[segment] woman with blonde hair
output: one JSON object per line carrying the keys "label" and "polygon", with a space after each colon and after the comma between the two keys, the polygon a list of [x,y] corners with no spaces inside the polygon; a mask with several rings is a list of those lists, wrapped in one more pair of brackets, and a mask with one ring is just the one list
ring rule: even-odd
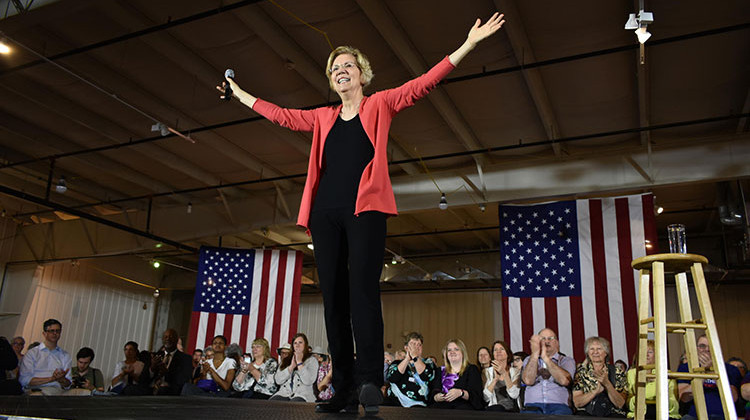
{"label": "woman with blonde hair", "polygon": [[278,390],[278,386],[275,381],[274,377],[278,368],[278,362],[271,355],[268,341],[264,338],[260,337],[253,341],[251,346],[252,360],[248,360],[244,359],[240,361],[240,370],[235,379],[233,386],[234,390],[241,392],[242,398],[263,399],[268,399]]}
{"label": "woman with blonde hair", "polygon": [[482,396],[482,390],[481,375],[476,365],[470,363],[465,345],[461,339],[450,339],[442,350],[444,364],[441,368],[441,380],[431,391],[430,395],[431,407],[449,409],[480,410],[484,408],[484,402]]}
{"label": "woman with blonde hair", "polygon": [[[371,82],[374,73],[367,57],[358,49],[347,46],[338,47],[329,55],[325,72],[329,85],[341,99],[342,104],[307,110],[283,108],[258,98],[241,89],[231,77],[219,89],[225,98],[230,92],[244,104],[273,122],[296,131],[313,132],[306,182],[297,223],[311,232],[324,306],[327,336],[333,363],[333,386],[336,392],[330,402],[317,404],[316,412],[339,412],[357,397],[368,415],[377,413],[383,397],[380,388],[383,383],[383,326],[379,284],[385,248],[386,218],[398,214],[388,170],[388,140],[391,121],[397,113],[411,106],[436,86],[478,43],[498,31],[504,22],[503,15],[496,13],[484,25],[478,18],[461,46],[426,73],[398,87],[364,96],[364,88]],[[358,354],[356,366],[354,362],[354,338]],[[349,406],[348,412],[357,408]]]}
{"label": "woman with blonde hair", "polygon": [[[636,371],[638,365],[637,354],[631,368],[627,373],[627,389],[630,395],[628,403],[628,418],[634,418],[635,414],[636,399],[636,386],[637,382]],[[646,414],[645,419],[653,419],[657,418],[655,407],[656,397],[656,386],[654,378],[647,378],[645,388]],[[679,412],[679,404],[676,391],[677,385],[676,380],[670,379],[668,382],[668,395],[669,417],[676,419],[682,418]],[[655,365],[655,344],[653,340],[647,340],[646,364],[651,365]]]}

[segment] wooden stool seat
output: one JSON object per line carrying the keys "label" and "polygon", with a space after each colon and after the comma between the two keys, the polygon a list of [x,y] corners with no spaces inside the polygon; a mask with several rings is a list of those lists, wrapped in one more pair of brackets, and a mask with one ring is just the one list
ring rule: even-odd
{"label": "wooden stool seat", "polygon": [[637,270],[651,270],[653,262],[658,261],[664,263],[664,271],[673,273],[690,271],[691,266],[696,263],[707,264],[708,260],[703,256],[695,254],[683,254],[666,253],[662,254],[655,254],[649,255],[633,260],[631,264],[632,267]]}
{"label": "wooden stool seat", "polygon": [[[645,388],[647,379],[655,379],[657,392],[656,401],[656,411],[658,419],[668,419],[668,379],[687,379],[691,381],[694,402],[699,420],[708,418],[703,390],[703,380],[708,379],[716,380],[726,419],[737,420],[727,376],[702,266],[709,262],[705,257],[693,254],[669,254],[653,254],[632,261],[632,267],[640,272],[638,310],[639,322],[638,362],[636,368],[636,419],[643,419],[646,411]],[[678,372],[668,371],[666,333],[678,333],[683,335],[688,363],[688,372]],[[666,322],[665,284],[664,277],[665,272],[674,273],[680,313],[680,322]],[[711,349],[714,371],[708,371],[699,365],[695,330],[705,333]],[[700,318],[693,318],[687,281],[687,272],[691,273],[701,314]],[[648,333],[653,333],[655,364],[646,364]],[[653,316],[649,316],[648,304],[653,287]]]}

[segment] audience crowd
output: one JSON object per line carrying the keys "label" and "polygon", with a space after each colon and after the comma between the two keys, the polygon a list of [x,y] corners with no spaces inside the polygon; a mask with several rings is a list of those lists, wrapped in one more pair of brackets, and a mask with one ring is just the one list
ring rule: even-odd
{"label": "audience crowd", "polygon": [[[96,352],[87,346],[77,351],[75,359],[58,345],[62,332],[62,324],[53,318],[43,323],[43,343],[31,343],[24,354],[25,339],[0,337],[0,395],[170,395],[265,399],[298,402],[326,402],[337,392],[332,385],[333,372],[328,354],[320,347],[311,347],[305,334],[297,333],[292,342],[277,349],[278,359],[273,359],[267,339],[257,338],[252,343],[250,353],[246,353],[236,344],[230,344],[224,336],[215,336],[209,348],[195,350],[192,355],[182,352],[177,331],[168,328],[163,334],[161,348],[154,352],[140,351],[137,343],[129,340],[123,347],[123,361],[118,361],[106,380],[101,369],[93,367]],[[423,354],[424,337],[416,331],[406,335],[402,349],[384,354],[384,405],[460,410],[480,410],[548,414],[569,414],[603,417],[634,417],[637,359],[631,368],[622,360],[612,361],[610,343],[602,337],[589,337],[584,344],[585,359],[578,362],[562,353],[555,330],[545,328],[529,338],[531,353],[513,352],[505,341],[495,341],[491,347],[478,347],[473,364],[463,340],[452,338],[442,347],[442,361]],[[750,418],[750,375],[743,360],[734,356],[724,363],[737,416]],[[687,380],[669,380],[669,418],[697,419],[691,383]],[[723,409],[716,381],[705,379],[703,385],[705,402],[710,419],[723,418]],[[698,364],[707,371],[713,370],[711,350],[707,336],[700,336],[696,343]],[[656,387],[653,379],[647,379],[645,386],[646,418],[656,418]],[[655,358],[654,342],[649,340],[645,364],[653,366]],[[686,359],[682,358],[678,371],[688,372]]]}

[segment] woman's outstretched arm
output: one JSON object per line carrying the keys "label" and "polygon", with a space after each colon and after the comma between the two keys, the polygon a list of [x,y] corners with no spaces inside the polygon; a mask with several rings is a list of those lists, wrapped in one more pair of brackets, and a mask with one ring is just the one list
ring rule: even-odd
{"label": "woman's outstretched arm", "polygon": [[243,104],[252,109],[257,99],[258,98],[249,93],[243,90],[233,79],[229,78],[225,78],[225,80],[221,86],[216,86],[216,89],[222,93],[221,99],[225,99],[226,93],[226,89],[227,85],[231,87],[232,95],[236,98]]}
{"label": "woman's outstretched arm", "polygon": [[499,12],[495,12],[489,20],[485,23],[481,25],[481,19],[477,19],[474,25],[469,32],[466,41],[455,51],[449,55],[450,62],[455,66],[480,42],[493,34],[502,27],[505,22],[504,18],[504,14],[500,14]]}

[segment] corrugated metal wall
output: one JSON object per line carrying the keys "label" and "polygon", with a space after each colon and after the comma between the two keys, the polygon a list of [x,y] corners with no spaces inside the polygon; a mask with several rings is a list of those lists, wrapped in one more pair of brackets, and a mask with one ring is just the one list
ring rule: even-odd
{"label": "corrugated metal wall", "polygon": [[116,361],[123,358],[123,346],[129,339],[137,342],[147,349],[153,321],[154,309],[154,298],[149,290],[133,286],[94,270],[82,261],[79,266],[67,262],[31,267],[9,269],[0,303],[0,313],[18,313],[19,315],[4,316],[0,321],[0,335],[12,336],[21,335],[27,342],[42,341],[42,323],[49,318],[58,319],[63,325],[63,333],[59,345],[75,358],[75,354],[83,345],[94,349],[96,356],[92,365],[102,370],[107,378],[113,372]]}

